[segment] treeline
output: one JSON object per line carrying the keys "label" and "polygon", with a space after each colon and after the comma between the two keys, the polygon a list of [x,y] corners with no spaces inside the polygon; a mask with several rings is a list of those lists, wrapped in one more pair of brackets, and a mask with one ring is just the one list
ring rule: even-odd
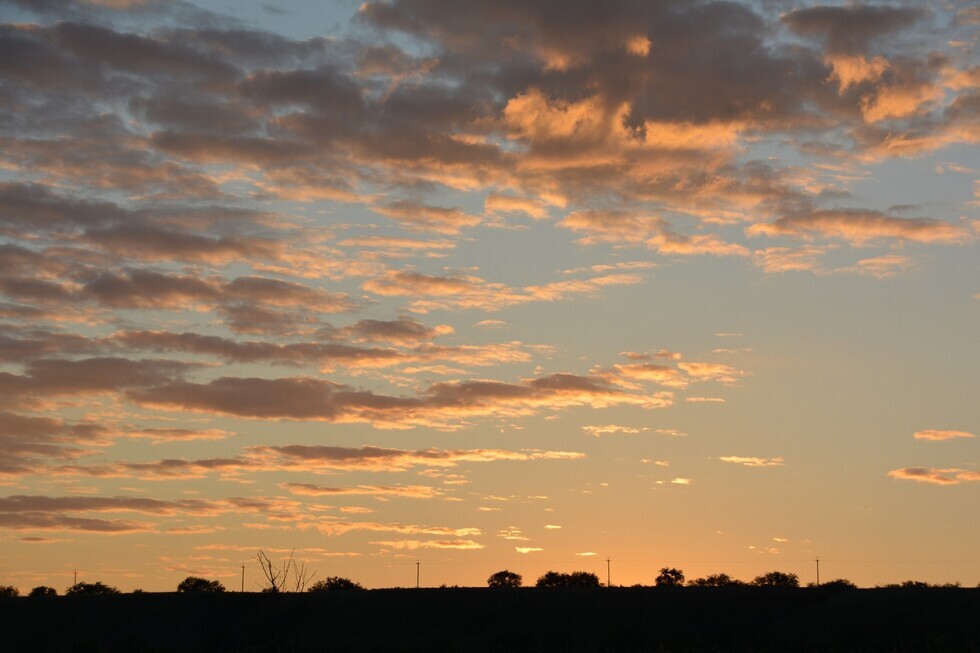
{"label": "treeline", "polygon": [[[749,581],[743,581],[723,573],[687,580],[681,569],[666,567],[661,569],[653,585],[634,584],[628,587],[639,588],[651,587],[664,588],[699,587],[757,587],[800,588],[800,582],[797,574],[773,571],[762,574]],[[274,577],[266,579],[266,585],[260,589],[260,593],[273,593],[290,591],[321,592],[352,591],[365,590],[361,584],[345,577],[333,576],[312,582],[304,582],[287,591],[283,583],[273,582]],[[583,571],[566,572],[549,571],[538,577],[533,587],[547,589],[598,588],[604,586],[596,574]],[[225,586],[218,580],[189,576],[176,586],[177,593],[206,593],[227,592]],[[66,588],[64,596],[123,594],[118,588],[99,582],[79,582]],[[522,575],[506,569],[490,575],[486,581],[488,588],[524,588]],[[933,584],[915,580],[907,580],[900,583],[876,585],[877,589],[912,588],[960,588],[960,583]],[[819,588],[856,589],[857,585],[849,580],[840,578],[820,583]],[[56,588],[41,585],[31,589],[27,597],[48,597],[59,596]],[[16,586],[0,585],[0,598],[22,596]],[[808,588],[818,587],[817,583],[807,583]],[[139,588],[131,593],[144,593]]]}
{"label": "treeline", "polygon": [[[762,574],[747,582],[732,577],[725,573],[720,573],[687,580],[682,570],[664,566],[654,581],[653,587],[736,587],[740,586],[795,588],[801,587],[797,574],[772,571]],[[549,571],[537,579],[534,586],[540,588],[572,588],[601,587],[602,583],[596,574],[580,571],[569,573]],[[523,586],[522,575],[506,570],[492,574],[487,580],[487,585],[492,588],[518,588]],[[920,581],[909,580],[898,584],[876,585],[876,588],[960,587],[960,583],[932,584]],[[847,589],[856,589],[857,585],[849,580],[841,578],[818,584],[821,587]],[[651,586],[636,583],[630,587],[642,588]],[[816,587],[817,583],[808,583],[806,587]]]}

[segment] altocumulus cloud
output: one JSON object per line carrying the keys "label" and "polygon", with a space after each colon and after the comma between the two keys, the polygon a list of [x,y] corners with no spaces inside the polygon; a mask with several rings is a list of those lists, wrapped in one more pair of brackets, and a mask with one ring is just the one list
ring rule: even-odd
{"label": "altocumulus cloud", "polygon": [[[645,410],[723,411],[752,371],[670,351],[628,352],[624,362],[604,366],[556,342],[517,340],[525,316],[608,298],[619,301],[655,287],[668,266],[730,266],[752,275],[858,275],[871,284],[896,277],[944,249],[974,246],[978,231],[971,204],[880,206],[855,189],[873,165],[980,142],[976,108],[980,83],[972,50],[974,14],[945,7],[849,6],[765,12],[755,3],[606,1],[569,8],[552,0],[367,1],[346,33],[295,39],[183,3],[100,0],[55,2],[12,1],[17,17],[0,23],[0,84],[9,105],[0,132],[0,474],[28,490],[0,500],[1,526],[19,531],[202,534],[207,526],[182,520],[233,520],[242,511],[256,532],[299,526],[308,531],[394,533],[381,549],[481,549],[477,526],[448,527],[384,513],[385,505],[432,506],[423,499],[460,500],[470,464],[576,465],[583,452],[544,449],[528,427],[519,446],[478,440],[491,426],[513,435],[533,419],[571,418],[583,410],[629,411],[584,422],[591,435],[647,433]],[[257,484],[254,498],[45,497],[45,483],[80,479],[103,493],[124,477],[189,491],[194,478]],[[975,472],[957,468],[907,468],[891,476],[947,485],[975,480]],[[370,500],[380,514],[369,522],[324,518],[323,511],[365,509],[316,501]],[[371,472],[422,474],[440,487],[365,481]],[[511,270],[484,263],[487,250],[513,252],[533,254]],[[382,446],[366,445],[365,428],[410,429]],[[967,431],[922,430],[915,439],[966,441]],[[437,448],[434,431],[465,431],[472,440]],[[731,464],[774,467],[781,459],[726,455]],[[548,260],[556,245],[576,247],[574,260]],[[774,142],[796,153],[775,158],[765,147]],[[591,446],[618,447],[621,437],[591,442]],[[474,497],[511,493],[480,486]],[[612,351],[646,346],[611,342]]]}

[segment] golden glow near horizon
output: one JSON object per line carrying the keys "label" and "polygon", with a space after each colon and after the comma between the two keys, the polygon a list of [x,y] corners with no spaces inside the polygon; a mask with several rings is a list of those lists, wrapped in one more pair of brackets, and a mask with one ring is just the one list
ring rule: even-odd
{"label": "golden glow near horizon", "polygon": [[906,5],[606,2],[381,0],[364,3],[241,3],[233,17],[218,2],[0,2],[0,88],[0,585],[67,587],[73,578],[147,590],[170,591],[188,574],[219,580],[258,589],[257,551],[300,559],[320,577],[345,576],[373,588],[422,585],[482,585],[491,573],[508,568],[531,582],[546,571],[588,570],[619,584],[652,584],[661,566],[679,567],[690,578],[722,572],[744,580],[775,569],[812,581],[819,555],[823,580],[845,577],[863,586],[907,580],[978,583],[980,383],[980,67],[977,7],[962,1],[924,9]]}

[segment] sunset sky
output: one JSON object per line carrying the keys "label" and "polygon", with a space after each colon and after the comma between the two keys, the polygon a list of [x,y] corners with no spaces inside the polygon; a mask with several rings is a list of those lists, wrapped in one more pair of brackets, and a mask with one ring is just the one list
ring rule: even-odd
{"label": "sunset sky", "polygon": [[66,587],[77,577],[129,590],[170,591],[188,574],[218,579],[231,589],[261,587],[255,554],[294,555],[319,577],[345,576],[371,587],[415,586],[417,560],[422,584],[478,586],[504,567],[532,581],[547,570],[594,572],[616,584],[652,584],[661,566],[681,567],[689,579],[721,571],[746,581],[770,569],[796,573],[805,582],[843,577],[865,586],[908,580],[980,583],[980,8],[968,1],[808,5],[779,0],[712,2],[520,0],[219,1],[117,0],[0,0],[0,585]]}

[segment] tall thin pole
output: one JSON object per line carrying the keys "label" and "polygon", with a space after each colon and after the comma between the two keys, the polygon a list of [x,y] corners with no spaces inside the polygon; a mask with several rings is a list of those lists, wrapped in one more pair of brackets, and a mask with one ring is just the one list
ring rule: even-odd
{"label": "tall thin pole", "polygon": [[819,557],[815,557],[816,567],[816,585],[819,586],[820,584],[820,577],[819,573],[820,569],[820,562]]}
{"label": "tall thin pole", "polygon": [[73,579],[73,585],[77,585],[77,570],[78,569],[74,570]]}
{"label": "tall thin pole", "polygon": [[416,561],[417,571],[416,584],[416,588],[417,590],[420,586],[419,582],[420,576],[420,561]]}
{"label": "tall thin pole", "polygon": [[241,581],[241,591],[243,594],[244,590],[245,566],[246,565],[243,565],[245,564],[241,565],[242,572]]}
{"label": "tall thin pole", "polygon": [[611,581],[610,562],[610,558],[607,557],[606,561],[607,563],[607,587],[611,587]]}

